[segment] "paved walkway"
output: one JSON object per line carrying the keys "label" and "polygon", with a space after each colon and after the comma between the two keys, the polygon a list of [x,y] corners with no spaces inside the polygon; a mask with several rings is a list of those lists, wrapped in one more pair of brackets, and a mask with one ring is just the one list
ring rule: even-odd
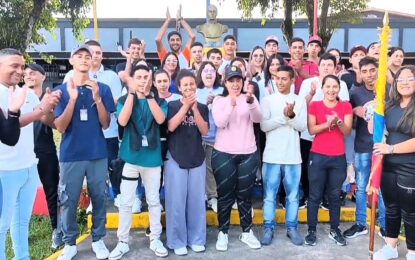
{"label": "paved walkway", "polygon": [[[176,256],[172,250],[169,250],[169,255],[168,259],[206,259],[223,260],[228,259],[232,260],[255,259],[262,260],[273,259],[296,260],[353,260],[368,259],[368,235],[348,240],[348,245],[344,247],[338,246],[328,237],[329,224],[320,224],[318,227],[318,238],[317,245],[313,247],[305,245],[303,246],[295,246],[290,242],[286,236],[284,226],[278,226],[272,245],[256,250],[250,249],[238,240],[238,236],[241,231],[239,227],[235,226],[231,227],[229,241],[229,250],[226,252],[216,252],[215,245],[217,234],[217,227],[208,227],[208,239],[206,252],[202,253],[194,253],[189,248],[189,253],[187,257],[182,257]],[[130,231],[130,251],[123,259],[127,260],[132,259],[156,259],[156,257],[148,247],[149,242],[142,229]],[[76,260],[87,260],[96,259],[91,249],[91,239],[89,238],[78,246],[78,254]],[[106,245],[110,250],[114,248],[117,242],[116,230],[108,230],[105,240]],[[405,259],[406,249],[405,243],[401,241],[399,248],[399,259]],[[383,241],[380,237],[376,235],[375,249],[380,249],[383,245]],[[303,224],[300,227],[300,232],[305,235],[308,226]],[[350,227],[351,223],[341,223],[341,229],[344,230]],[[256,226],[254,229],[255,234],[261,234],[261,228]],[[162,241],[165,241],[165,234],[163,234]]]}

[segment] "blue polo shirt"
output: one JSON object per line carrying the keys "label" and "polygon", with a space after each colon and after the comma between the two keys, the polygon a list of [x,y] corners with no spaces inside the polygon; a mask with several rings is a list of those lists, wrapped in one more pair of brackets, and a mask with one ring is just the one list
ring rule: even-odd
{"label": "blue polo shirt", "polygon": [[[97,108],[92,97],[92,91],[84,86],[78,88],[79,91],[71,121],[62,137],[60,148],[60,162],[89,161],[107,158],[107,152],[106,141],[103,134],[101,125],[99,121]],[[114,100],[112,96],[110,88],[105,84],[98,82],[100,96],[105,107],[108,113],[111,113],[115,111],[115,107]],[[55,88],[62,91],[62,96],[60,101],[54,111],[56,118],[62,115],[69,101],[69,96],[66,83],[65,83]],[[81,121],[80,118],[81,109],[86,109],[87,113],[87,121]]]}

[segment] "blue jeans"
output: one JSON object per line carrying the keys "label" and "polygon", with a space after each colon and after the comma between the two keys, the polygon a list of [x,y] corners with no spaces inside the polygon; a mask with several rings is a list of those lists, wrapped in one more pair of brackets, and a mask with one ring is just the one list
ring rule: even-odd
{"label": "blue jeans", "polygon": [[12,171],[0,171],[0,181],[2,184],[2,197],[0,198],[2,207],[0,218],[0,259],[6,259],[6,251],[5,247],[6,235],[9,227],[13,244],[13,249],[15,257],[14,259],[29,259],[29,247],[28,243],[29,229],[29,224],[36,195],[36,191],[39,184],[39,179],[36,164],[28,168]]}
{"label": "blue jeans", "polygon": [[275,228],[276,195],[279,189],[280,182],[282,177],[285,192],[286,190],[286,225],[287,229],[293,229],[297,228],[298,220],[299,194],[299,185],[301,177],[301,164],[291,165],[278,164],[264,163],[262,170],[264,189],[265,192],[263,209],[264,215],[264,226],[273,229]]}
{"label": "blue jeans", "polygon": [[[371,170],[372,160],[371,162],[372,153],[355,153],[356,184],[357,185],[356,198],[356,221],[358,225],[366,226],[367,221],[367,196],[366,189],[369,179]],[[385,208],[382,195],[379,192],[379,201],[378,206],[379,210],[378,219],[380,226],[385,230]]]}

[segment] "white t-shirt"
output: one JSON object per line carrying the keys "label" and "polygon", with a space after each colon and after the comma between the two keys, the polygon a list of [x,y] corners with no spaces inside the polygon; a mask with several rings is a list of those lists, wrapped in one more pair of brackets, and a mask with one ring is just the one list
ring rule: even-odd
{"label": "white t-shirt", "polygon": [[[34,152],[34,136],[33,123],[31,123],[21,129],[20,137],[16,145],[12,147],[4,144],[0,143],[0,171],[12,171],[25,169],[37,164],[38,161]],[[33,91],[29,89],[27,96],[26,101],[21,108],[21,115],[23,115],[33,111],[40,103],[39,99]],[[1,84],[0,85],[0,107],[6,117],[10,101],[9,94],[9,88]],[[16,93],[22,91],[21,87],[16,87],[14,91]]]}
{"label": "white t-shirt", "polygon": [[[314,101],[322,101],[324,98],[324,94],[322,90],[322,83],[319,79],[319,77],[313,77],[311,78],[305,79],[302,83],[299,93],[299,96],[305,99],[305,98],[309,93],[310,92],[312,83],[316,81],[317,85],[316,91],[313,97],[310,102],[310,103]],[[349,101],[350,98],[347,86],[345,82],[340,80],[340,89],[339,96],[340,100],[345,101]],[[314,137],[309,134],[308,130],[306,130],[301,133],[301,139],[307,140],[309,141],[313,141]]]}
{"label": "white t-shirt", "polygon": [[[102,64],[100,68],[96,73],[89,72],[90,80],[95,80],[102,83],[108,85],[111,91],[113,98],[117,99],[121,97],[122,87],[121,82],[118,76],[114,71],[110,70],[105,70]],[[118,137],[118,127],[117,123],[116,112],[110,114],[110,124],[108,129],[103,130],[104,138],[111,138]],[[63,83],[67,82],[71,78],[73,77],[73,70],[70,70],[65,76]]]}

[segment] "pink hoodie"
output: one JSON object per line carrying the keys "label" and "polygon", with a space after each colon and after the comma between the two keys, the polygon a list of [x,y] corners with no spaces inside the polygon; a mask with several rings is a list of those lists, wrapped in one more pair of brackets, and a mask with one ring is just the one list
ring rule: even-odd
{"label": "pink hoodie", "polygon": [[245,94],[240,94],[236,100],[236,107],[231,105],[230,97],[218,97],[214,99],[212,106],[212,115],[217,128],[216,138],[214,148],[219,151],[231,154],[249,154],[254,153],[257,149],[253,127],[253,123],[259,123],[262,119],[262,113],[256,97],[251,105],[247,103]]}

